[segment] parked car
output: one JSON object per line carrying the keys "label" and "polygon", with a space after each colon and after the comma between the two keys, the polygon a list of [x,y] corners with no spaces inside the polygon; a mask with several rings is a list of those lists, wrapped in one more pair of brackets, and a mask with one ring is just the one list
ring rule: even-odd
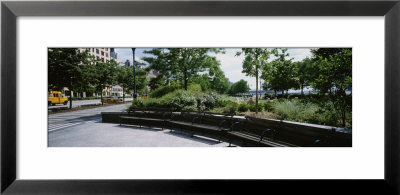
{"label": "parked car", "polygon": [[59,91],[51,91],[49,92],[48,93],[48,105],[51,106],[49,105],[62,104],[67,105],[68,101],[68,97],[64,97],[66,96]]}
{"label": "parked car", "polygon": [[120,97],[116,96],[106,96],[108,97],[103,97],[102,100],[103,103],[113,103],[122,102],[122,99]]}

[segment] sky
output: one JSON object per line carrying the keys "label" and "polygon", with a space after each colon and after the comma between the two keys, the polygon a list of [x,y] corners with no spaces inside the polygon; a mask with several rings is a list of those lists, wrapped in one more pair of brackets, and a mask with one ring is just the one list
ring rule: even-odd
{"label": "sky", "polygon": [[[242,63],[245,55],[236,56],[237,51],[241,48],[225,48],[225,54],[220,53],[218,54],[211,54],[219,60],[221,67],[229,81],[234,83],[242,79],[246,80],[248,82],[249,86],[254,91],[256,86],[255,82],[256,78],[247,76],[242,72]],[[293,58],[293,61],[300,61],[307,57],[311,57],[310,48],[288,48],[289,58]],[[118,55],[117,61],[123,63],[128,59],[132,64],[132,52],[131,48],[115,48],[115,50]],[[150,56],[152,55],[142,53],[143,51],[152,49],[150,48],[137,48],[135,51],[135,59],[139,62],[144,62],[140,59],[145,56]]]}

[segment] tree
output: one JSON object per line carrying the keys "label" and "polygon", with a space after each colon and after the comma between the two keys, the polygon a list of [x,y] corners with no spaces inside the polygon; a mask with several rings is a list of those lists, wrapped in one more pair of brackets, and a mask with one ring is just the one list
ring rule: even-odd
{"label": "tree", "polygon": [[157,49],[158,48],[146,51],[144,53],[152,54],[155,57],[145,57],[141,59],[149,63],[148,69],[154,69],[159,71],[163,75],[168,79],[166,80],[173,79],[180,80],[183,84],[183,88],[187,90],[189,80],[196,76],[198,73],[203,72],[209,69],[213,64],[217,63],[216,58],[209,55],[211,53],[218,53],[222,51],[221,49],[211,48],[179,48]]}
{"label": "tree", "polygon": [[261,72],[260,69],[267,64],[267,60],[269,59],[271,52],[269,49],[263,48],[242,48],[241,52],[237,52],[237,56],[244,54],[245,56],[242,67],[243,67],[242,73],[245,73],[247,77],[248,76],[255,77],[256,79],[256,113],[258,113],[258,84],[259,84],[258,80]]}
{"label": "tree", "polygon": [[147,94],[148,92],[147,88],[148,82],[146,76],[147,78],[148,71],[146,69],[142,68],[138,67],[140,68],[136,68],[136,85],[137,93],[142,94]]}
{"label": "tree", "polygon": [[133,88],[133,69],[127,66],[118,66],[117,69],[117,83],[122,87],[123,97],[123,102],[125,102],[125,92],[128,90]]}
{"label": "tree", "polygon": [[82,66],[89,63],[90,58],[87,51],[80,52],[77,48],[48,48],[48,89],[52,89],[62,91],[64,87],[67,87],[71,94],[70,103],[70,109],[72,109],[72,92],[81,87],[82,87],[82,82],[85,79],[82,75]]}
{"label": "tree", "polygon": [[298,83],[298,85],[301,90],[301,95],[305,95],[304,94],[303,90],[305,86],[309,86],[312,80],[313,76],[314,69],[313,68],[313,63],[312,59],[308,58],[306,58],[302,60],[302,61],[294,63],[297,70],[296,73],[297,73],[296,75]]}
{"label": "tree", "polygon": [[212,90],[211,82],[211,78],[210,78],[209,74],[203,74],[195,76],[192,80],[192,82],[199,84],[201,87],[202,91],[208,91]]}
{"label": "tree", "polygon": [[154,90],[165,85],[166,84],[166,80],[164,76],[162,75],[157,75],[159,76],[150,79],[149,84],[148,84],[151,90]]}
{"label": "tree", "polygon": [[[104,62],[100,61],[96,61],[94,62],[95,70],[95,76],[93,80],[93,84],[101,95],[101,99],[103,99],[103,90],[104,88],[112,86],[116,79],[117,78],[116,71],[118,64],[115,60],[111,60],[111,61]],[[102,102],[101,100],[102,104],[103,106],[103,100]]]}
{"label": "tree", "polygon": [[246,81],[242,79],[239,81],[234,83],[230,88],[230,89],[228,93],[231,95],[235,95],[241,93],[247,93],[250,89],[248,85],[247,81]]}
{"label": "tree", "polygon": [[333,103],[334,108],[342,123],[342,126],[345,126],[346,118],[346,112],[351,110],[351,95],[347,95],[345,91],[352,83],[352,49],[348,48],[340,49],[334,53],[332,53],[328,56],[324,55],[319,55],[318,49],[312,53],[315,53],[314,58],[318,65],[318,74],[312,84],[314,88],[318,89],[321,94],[329,93],[329,97],[330,97]]}
{"label": "tree", "polygon": [[292,88],[298,88],[296,76],[296,68],[294,64],[291,59],[285,59],[290,55],[287,53],[287,49],[273,49],[272,52],[275,56],[277,58],[268,63],[263,65],[263,73],[261,77],[268,83],[270,88],[274,90],[275,92],[281,90],[283,95],[285,90],[287,91]]}

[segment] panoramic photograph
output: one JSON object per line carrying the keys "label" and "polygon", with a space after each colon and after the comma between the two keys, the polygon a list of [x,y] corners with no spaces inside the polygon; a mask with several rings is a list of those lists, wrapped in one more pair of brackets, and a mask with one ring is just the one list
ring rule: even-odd
{"label": "panoramic photograph", "polygon": [[97,48],[48,48],[48,147],[352,147],[352,48]]}

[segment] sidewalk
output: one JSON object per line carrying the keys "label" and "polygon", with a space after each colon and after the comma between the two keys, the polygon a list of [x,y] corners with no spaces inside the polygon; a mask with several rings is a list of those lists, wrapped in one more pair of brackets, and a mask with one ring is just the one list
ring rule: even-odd
{"label": "sidewalk", "polygon": [[225,142],[220,143],[216,140],[209,138],[198,136],[191,137],[187,134],[183,132],[157,129],[144,128],[140,128],[132,126],[119,126],[119,124],[101,123],[101,121],[97,121],[97,122],[80,125],[77,127],[72,127],[58,131],[49,132],[49,147],[227,147],[229,144]]}

